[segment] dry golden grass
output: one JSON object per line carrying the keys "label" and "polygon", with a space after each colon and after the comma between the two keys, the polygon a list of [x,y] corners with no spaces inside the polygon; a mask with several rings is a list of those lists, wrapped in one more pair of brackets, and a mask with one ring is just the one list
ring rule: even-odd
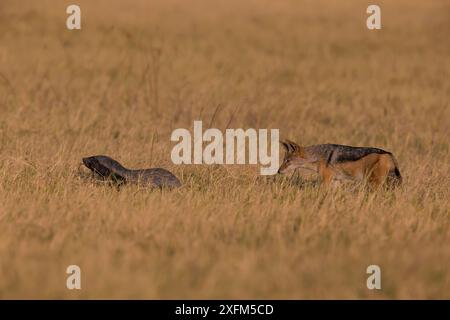
{"label": "dry golden grass", "polygon": [[[367,1],[180,1],[78,1],[82,10],[82,31],[68,31],[65,27],[67,1],[6,1],[0,1],[0,298],[450,298],[449,196],[450,192],[449,109],[450,83],[449,1],[376,1],[382,6],[382,31],[369,31],[365,26]],[[329,191],[311,185],[301,188],[290,178],[262,179],[255,168],[246,166],[174,166],[170,159],[170,134],[174,128],[191,128],[195,119],[209,123],[218,105],[218,113],[211,126],[223,129],[230,120],[233,128],[281,128],[281,135],[303,144],[333,143],[379,146],[395,153],[404,177],[404,187],[393,192]],[[153,192],[129,186],[120,191],[82,179],[81,156],[107,153],[130,167],[163,166],[175,172],[186,186],[173,192]],[[78,264],[82,271],[82,291],[68,291],[65,286],[67,265]],[[374,292],[366,289],[366,267],[372,264],[380,265],[382,272],[382,290]]]}

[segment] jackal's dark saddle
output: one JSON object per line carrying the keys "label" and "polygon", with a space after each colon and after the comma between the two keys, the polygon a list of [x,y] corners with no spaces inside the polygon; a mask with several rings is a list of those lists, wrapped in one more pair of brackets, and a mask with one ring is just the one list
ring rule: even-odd
{"label": "jackal's dark saddle", "polygon": [[343,162],[356,161],[361,159],[370,154],[392,154],[389,152],[378,148],[368,147],[356,147],[344,145],[332,144],[325,144],[317,146],[323,149],[327,153],[333,158],[333,162]]}

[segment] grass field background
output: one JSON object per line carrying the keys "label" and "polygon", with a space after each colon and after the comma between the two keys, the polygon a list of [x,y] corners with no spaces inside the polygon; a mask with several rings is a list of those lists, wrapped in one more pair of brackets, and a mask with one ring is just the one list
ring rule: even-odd
{"label": "grass field background", "polygon": [[[368,1],[205,1],[77,1],[82,10],[82,31],[66,30],[66,8],[71,1],[8,1],[0,1],[0,298],[341,298],[345,299],[364,298],[450,298],[450,150],[449,146],[450,126],[450,4],[446,1],[377,1],[382,11],[382,31],[369,31],[366,27]],[[302,144],[331,143],[382,147],[396,154],[404,180],[403,188],[393,191],[329,190],[311,185],[302,186],[290,177],[261,178],[257,166],[180,166],[171,164],[171,131],[177,128],[191,128],[195,119],[217,128],[280,128],[280,135]],[[120,191],[91,182],[80,165],[82,156],[109,154],[131,168],[161,166],[171,170],[185,183],[183,188],[170,192],[153,192],[128,185]],[[81,266],[82,290],[66,290],[66,269],[71,263]],[[369,291],[366,287],[366,267],[373,264],[381,266],[382,290]]]}

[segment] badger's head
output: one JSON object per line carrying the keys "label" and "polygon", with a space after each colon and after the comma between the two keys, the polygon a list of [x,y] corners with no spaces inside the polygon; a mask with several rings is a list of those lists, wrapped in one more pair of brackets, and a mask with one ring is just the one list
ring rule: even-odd
{"label": "badger's head", "polygon": [[92,156],[90,157],[86,157],[82,159],[84,165],[95,173],[99,175],[104,178],[106,178],[110,176],[112,172],[111,171],[102,161],[104,156]]}

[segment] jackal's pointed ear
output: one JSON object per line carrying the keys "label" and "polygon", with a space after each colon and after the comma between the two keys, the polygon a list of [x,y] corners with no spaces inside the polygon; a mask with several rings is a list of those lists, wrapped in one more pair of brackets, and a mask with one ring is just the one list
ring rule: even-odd
{"label": "jackal's pointed ear", "polygon": [[297,152],[300,150],[300,146],[293,142],[289,140],[281,140],[280,142],[287,153],[292,153]]}
{"label": "jackal's pointed ear", "polygon": [[282,140],[280,140],[281,145],[282,145],[286,152],[289,152],[289,147],[286,141]]}
{"label": "jackal's pointed ear", "polygon": [[280,141],[286,152],[287,153],[291,153],[295,152],[295,150],[294,146],[293,146],[291,141],[287,140],[282,140],[284,141]]}
{"label": "jackal's pointed ear", "polygon": [[300,150],[300,146],[294,142],[290,141],[291,140],[286,140],[285,142],[287,145],[289,152],[298,152]]}

